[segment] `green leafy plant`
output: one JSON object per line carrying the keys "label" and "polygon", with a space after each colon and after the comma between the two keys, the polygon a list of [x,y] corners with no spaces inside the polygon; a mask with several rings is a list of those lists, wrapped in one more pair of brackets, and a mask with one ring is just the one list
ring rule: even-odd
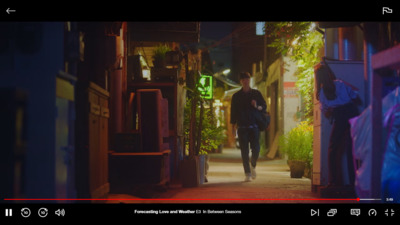
{"label": "green leafy plant", "polygon": [[213,118],[214,116],[214,112],[209,108],[205,110],[205,115],[202,121],[202,141],[199,154],[207,154],[211,152],[212,150],[216,149],[223,143],[226,136],[225,133],[225,127],[223,126],[217,126],[216,123],[216,119],[220,120],[220,118]]}
{"label": "green leafy plant", "polygon": [[186,85],[185,89],[189,92],[188,93],[184,110],[184,131],[185,147],[189,156],[207,154],[213,150],[219,148],[217,147],[225,141],[225,126],[217,126],[218,119],[221,125],[223,123],[220,118],[215,115],[211,107],[206,106],[211,106],[212,100],[203,99],[199,87],[203,87],[200,81],[200,73],[194,73],[190,78],[190,83],[194,85],[190,88]]}
{"label": "green leafy plant", "polygon": [[314,66],[320,61],[321,55],[321,50],[324,44],[323,35],[317,30],[314,22],[271,22],[266,24],[266,32],[273,41],[269,45],[269,47],[274,47],[277,51],[279,53],[285,56],[289,56],[297,65],[297,69],[296,73],[297,79],[296,85],[299,89],[299,91],[303,98],[305,106],[304,113],[307,120],[311,123],[313,114],[313,104],[314,82]]}
{"label": "green leafy plant", "polygon": [[313,154],[313,148],[312,150],[313,142],[313,126],[309,124],[305,121],[301,122],[294,128],[279,138],[279,149],[282,153],[287,155],[289,160],[297,160],[306,162],[308,165],[312,166]]}
{"label": "green leafy plant", "polygon": [[[205,108],[203,113],[202,118],[200,118],[201,114],[201,108],[196,106],[196,118],[197,126],[198,128],[201,122],[201,142],[197,144],[199,144],[199,150],[198,155],[204,155],[209,153],[213,150],[218,148],[224,141],[226,136],[225,133],[225,126],[217,126],[216,120],[221,120],[217,116],[216,118],[211,108]],[[185,145],[188,146],[189,144],[189,135],[190,129],[189,129],[191,109],[191,103],[194,99],[187,99],[187,101],[184,110],[184,118],[185,140]]]}
{"label": "green leafy plant", "polygon": [[154,49],[153,54],[153,59],[156,60],[160,60],[158,59],[164,60],[165,58],[166,52],[171,51],[171,48],[168,46],[164,44],[160,44]]}

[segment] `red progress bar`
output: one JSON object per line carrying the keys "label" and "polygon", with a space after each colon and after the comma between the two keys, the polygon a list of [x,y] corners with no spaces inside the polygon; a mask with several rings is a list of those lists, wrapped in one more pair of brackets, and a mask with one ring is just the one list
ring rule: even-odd
{"label": "red progress bar", "polygon": [[327,199],[329,198],[319,199],[143,199],[139,198],[129,199],[39,199],[41,198],[33,199],[12,199],[8,198],[10,199],[3,199],[6,201],[136,201],[134,200],[141,201],[186,201],[184,200],[191,201],[213,201],[211,200],[218,201],[360,201],[360,198],[352,199]]}

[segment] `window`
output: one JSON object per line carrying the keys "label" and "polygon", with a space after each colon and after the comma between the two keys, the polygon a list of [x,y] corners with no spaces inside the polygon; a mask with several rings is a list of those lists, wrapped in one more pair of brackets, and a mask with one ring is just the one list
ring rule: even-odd
{"label": "window", "polygon": [[265,22],[256,22],[256,35],[265,35],[265,31],[264,29],[265,25]]}

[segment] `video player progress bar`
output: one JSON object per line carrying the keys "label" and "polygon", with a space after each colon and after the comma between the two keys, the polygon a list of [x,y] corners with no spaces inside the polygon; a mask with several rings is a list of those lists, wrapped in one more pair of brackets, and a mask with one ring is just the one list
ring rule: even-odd
{"label": "video player progress bar", "polygon": [[383,199],[375,198],[360,198],[359,201],[380,201]]}
{"label": "video player progress bar", "polygon": [[190,199],[174,199],[156,198],[152,199],[138,198],[132,198],[118,199],[120,198],[112,199],[113,198],[107,199],[93,199],[89,198],[73,199],[75,198],[67,199],[62,199],[40,198],[35,198],[31,199],[23,198],[5,198],[4,201],[113,201],[117,200],[122,201],[180,201],[184,200],[193,201],[193,200],[198,201],[221,201],[228,200],[233,201],[231,200],[242,201],[297,201],[359,201],[362,199],[358,198],[354,199],[350,199],[342,198],[344,199],[334,198],[309,198],[311,199],[306,198],[302,199],[298,198],[289,199],[273,198],[268,198],[248,199],[235,199],[237,198],[232,199],[226,198],[228,199],[210,199],[206,198],[202,199],[194,199],[196,198]]}

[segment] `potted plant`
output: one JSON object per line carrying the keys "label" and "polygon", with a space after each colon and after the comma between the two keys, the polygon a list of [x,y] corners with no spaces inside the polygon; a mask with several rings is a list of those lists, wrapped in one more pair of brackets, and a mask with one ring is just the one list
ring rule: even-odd
{"label": "potted plant", "polygon": [[[196,127],[197,127],[196,131],[201,131],[196,134],[196,138],[198,141],[196,144],[196,152],[195,154],[199,156],[200,174],[200,184],[203,180],[207,182],[207,173],[208,169],[209,153],[216,149],[224,142],[225,136],[225,126],[217,126],[216,120],[220,118],[214,118],[214,114],[211,108],[206,108],[196,107],[196,120],[197,122]],[[188,149],[189,143],[189,136],[190,128],[189,130],[190,116],[190,109],[193,99],[187,99],[187,100],[184,112],[185,141],[186,149]]]}
{"label": "potted plant", "polygon": [[281,136],[279,140],[279,150],[284,154],[288,155],[288,164],[290,168],[292,178],[301,178],[304,174],[305,169],[312,166],[313,153],[312,149],[313,137],[313,129],[312,125],[308,124],[306,121],[301,122],[294,128],[287,133]]}
{"label": "potted plant", "polygon": [[213,118],[214,116],[213,112],[210,108],[206,108],[202,122],[201,143],[199,151],[199,156],[204,155],[205,165],[205,173],[204,178],[207,183],[207,177],[209,157],[209,153],[218,149],[225,139],[225,126],[217,126],[216,119],[220,118]]}
{"label": "potted plant", "polygon": [[153,54],[153,64],[155,68],[164,68],[166,65],[166,53],[172,50],[171,49],[171,48],[165,44],[160,44],[154,49]]}

